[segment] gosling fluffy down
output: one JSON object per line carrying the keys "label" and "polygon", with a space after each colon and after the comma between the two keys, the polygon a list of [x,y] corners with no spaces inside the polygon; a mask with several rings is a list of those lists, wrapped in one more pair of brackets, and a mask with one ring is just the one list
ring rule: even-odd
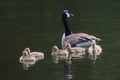
{"label": "gosling fluffy down", "polygon": [[24,51],[27,51],[29,55],[30,55],[36,58],[37,61],[40,60],[44,59],[44,53],[42,52],[32,52],[31,53],[30,48],[25,48]]}

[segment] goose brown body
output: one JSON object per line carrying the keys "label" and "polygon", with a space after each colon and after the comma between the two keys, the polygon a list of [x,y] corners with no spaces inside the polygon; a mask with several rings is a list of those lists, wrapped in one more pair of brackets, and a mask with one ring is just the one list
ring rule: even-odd
{"label": "goose brown body", "polygon": [[88,40],[92,40],[90,41],[95,40],[97,42],[101,41],[101,39],[96,37],[95,36],[84,33],[74,33],[76,34],[72,34],[70,35],[65,37],[62,44],[64,48],[67,43],[71,44],[72,48],[73,47],[77,46],[75,45],[83,42],[87,42]]}

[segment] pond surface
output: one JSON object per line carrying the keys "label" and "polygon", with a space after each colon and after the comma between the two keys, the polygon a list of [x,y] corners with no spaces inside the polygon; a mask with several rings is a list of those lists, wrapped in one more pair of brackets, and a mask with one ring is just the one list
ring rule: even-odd
{"label": "pond surface", "polygon": [[[120,80],[120,51],[119,53],[120,45],[120,4],[119,6],[120,1],[106,0],[99,0],[101,1],[93,0],[73,0],[75,1],[69,0],[51,0],[53,1],[47,0],[12,0],[3,0],[5,1],[0,1],[0,80]],[[65,64],[64,61],[61,61],[57,64],[53,63],[51,57],[51,50],[52,46],[57,45],[60,49],[61,47],[61,37],[64,31],[63,26],[61,19],[61,14],[64,9],[69,9],[75,16],[70,18],[69,20],[69,24],[73,32],[85,32],[96,36],[99,37],[103,40],[100,44],[103,49],[103,51],[100,57],[96,62],[94,65],[91,61],[79,60],[73,60],[71,65]],[[30,70],[24,70],[23,71],[22,66],[19,62],[19,58],[22,54],[22,51],[27,47],[28,47],[33,51],[40,51],[45,53],[45,59],[38,62],[33,66],[28,69]]]}

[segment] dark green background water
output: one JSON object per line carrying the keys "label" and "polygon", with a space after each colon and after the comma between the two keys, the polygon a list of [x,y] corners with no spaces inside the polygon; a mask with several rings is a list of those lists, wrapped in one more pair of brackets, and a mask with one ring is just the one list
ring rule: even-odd
{"label": "dark green background water", "polygon": [[[66,73],[70,73],[73,74],[73,80],[120,80],[120,1],[118,0],[1,0],[0,3],[0,80],[67,80],[66,76],[65,78]],[[103,52],[100,59],[99,58],[95,64],[93,64],[88,61],[73,60],[73,62],[71,66],[65,66],[64,62],[60,62],[59,64],[55,64],[52,62],[50,52],[51,54],[51,49],[53,45],[58,45],[61,49],[61,37],[64,31],[63,26],[61,19],[61,14],[64,9],[69,9],[75,16],[69,19],[69,24],[71,28],[72,32],[84,32],[95,35],[95,36],[99,37],[104,40],[99,44],[103,47]],[[27,71],[22,70],[22,67],[18,60],[22,53],[22,50],[26,47],[30,47],[32,51],[41,51],[45,53],[45,59],[36,63],[35,66],[32,67]],[[71,68],[70,70],[69,72],[69,68]]]}

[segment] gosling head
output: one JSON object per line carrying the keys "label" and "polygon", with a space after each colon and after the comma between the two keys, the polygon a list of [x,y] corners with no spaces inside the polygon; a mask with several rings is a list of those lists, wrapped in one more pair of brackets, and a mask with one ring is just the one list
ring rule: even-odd
{"label": "gosling head", "polygon": [[30,54],[26,51],[21,52],[23,53],[23,57],[28,56]]}
{"label": "gosling head", "polygon": [[31,49],[27,47],[27,48],[24,49],[24,51],[28,51],[28,53],[32,52],[29,50]]}
{"label": "gosling head", "polygon": [[27,51],[23,51],[22,53],[23,53],[21,57],[19,58],[19,62],[22,63],[23,62],[23,58],[29,55]]}
{"label": "gosling head", "polygon": [[71,46],[68,42],[65,46],[65,50],[66,49],[69,51],[71,51]]}
{"label": "gosling head", "polygon": [[57,52],[58,51],[58,47],[57,46],[53,46],[52,48],[52,52]]}

